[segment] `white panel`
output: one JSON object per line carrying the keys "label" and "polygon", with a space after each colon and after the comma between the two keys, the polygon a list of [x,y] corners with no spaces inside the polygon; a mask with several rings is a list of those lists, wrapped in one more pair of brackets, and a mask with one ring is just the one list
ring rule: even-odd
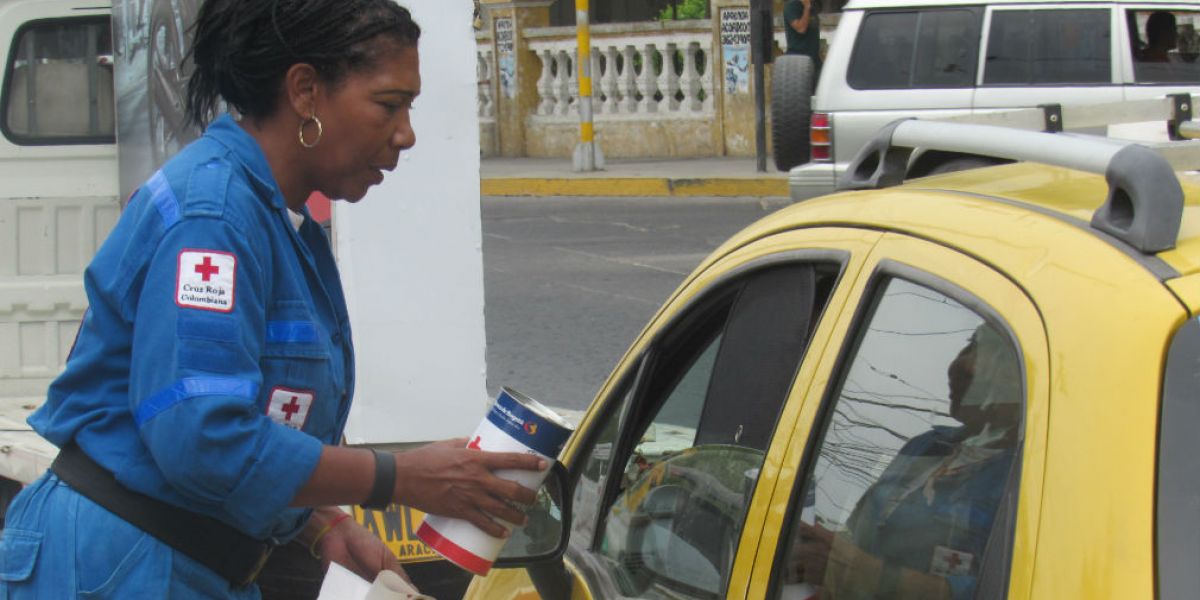
{"label": "white panel", "polygon": [[83,248],[85,242],[81,235],[82,230],[83,206],[62,206],[56,212],[55,226],[52,236],[52,240],[56,247],[54,255],[56,259],[55,273],[81,273],[93,254],[91,246]]}
{"label": "white panel", "polygon": [[427,441],[470,434],[483,416],[487,403],[485,379],[485,342],[479,196],[479,146],[476,110],[476,46],[471,25],[473,4],[470,0],[403,0],[421,27],[422,92],[412,116],[418,144],[401,158],[398,168],[354,207],[338,201],[334,207],[334,235],[354,329],[358,379],[356,397],[346,436],[350,444]]}
{"label": "white panel", "polygon": [[15,276],[17,269],[17,226],[15,206],[9,203],[0,202],[0,277],[8,277]]}
{"label": "white panel", "polygon": [[23,375],[32,372],[44,371],[47,360],[46,335],[46,322],[27,322],[19,324],[18,343],[21,349],[20,368]]}
{"label": "white panel", "polygon": [[19,399],[23,402],[41,402],[48,384],[62,369],[86,305],[81,275],[98,245],[112,228],[119,214],[116,197],[63,197],[41,196],[16,198],[0,196],[0,250],[8,250],[0,254],[0,399]]}

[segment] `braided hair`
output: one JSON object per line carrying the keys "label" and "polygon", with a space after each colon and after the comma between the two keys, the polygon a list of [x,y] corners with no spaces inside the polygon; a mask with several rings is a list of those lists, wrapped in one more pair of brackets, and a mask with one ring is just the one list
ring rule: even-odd
{"label": "braided hair", "polygon": [[195,67],[187,83],[187,112],[190,123],[203,127],[214,113],[221,98],[245,117],[260,118],[273,114],[280,96],[283,77],[292,64],[303,63],[312,65],[322,80],[334,86],[351,72],[372,68],[376,60],[374,40],[382,35],[402,48],[416,46],[421,32],[408,10],[392,0],[205,0],[199,11],[193,30],[193,41],[187,57]]}

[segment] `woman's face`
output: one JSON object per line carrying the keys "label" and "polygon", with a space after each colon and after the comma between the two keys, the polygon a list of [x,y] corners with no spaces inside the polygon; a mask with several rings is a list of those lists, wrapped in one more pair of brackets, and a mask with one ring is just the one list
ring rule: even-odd
{"label": "woman's face", "polygon": [[[383,171],[390,171],[396,166],[400,153],[415,144],[415,134],[410,123],[410,109],[421,88],[418,52],[415,47],[402,47],[389,40],[375,41],[379,55],[373,68],[352,72],[338,85],[317,99],[316,114],[323,123],[323,135],[308,160],[312,186],[331,198],[356,202],[362,198],[369,187],[383,181]],[[315,134],[315,128],[310,125],[305,129],[310,141]]]}

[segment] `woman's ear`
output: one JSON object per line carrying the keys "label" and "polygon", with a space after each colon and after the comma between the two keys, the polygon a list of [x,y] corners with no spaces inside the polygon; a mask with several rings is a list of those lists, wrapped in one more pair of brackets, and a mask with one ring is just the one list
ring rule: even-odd
{"label": "woman's ear", "polygon": [[316,114],[316,98],[319,82],[315,68],[306,63],[295,63],[286,71],[283,82],[285,99],[288,107],[301,119],[308,119]]}

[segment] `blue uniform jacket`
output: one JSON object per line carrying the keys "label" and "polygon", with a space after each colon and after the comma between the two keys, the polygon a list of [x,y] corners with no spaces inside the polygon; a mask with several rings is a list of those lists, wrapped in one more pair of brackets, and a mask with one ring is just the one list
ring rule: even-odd
{"label": "blue uniform jacket", "polygon": [[980,567],[997,508],[1005,491],[1005,482],[1015,456],[1015,449],[1009,448],[955,475],[939,479],[931,502],[927,502],[920,487],[910,490],[916,474],[925,473],[931,460],[937,462],[950,454],[966,435],[963,428],[937,426],[932,430],[913,438],[903,447],[875,485],[862,497],[848,523],[854,543],[868,553],[878,556],[890,565],[931,573],[939,547],[955,553],[967,565],[961,572],[944,575],[954,599],[973,598]]}
{"label": "blue uniform jacket", "polygon": [[302,527],[309,511],[287,506],[314,469],[323,446],[340,440],[354,386],[350,325],[333,255],[322,229],[309,218],[295,230],[266,160],[256,142],[228,115],[211,124],[204,136],[181,151],[135,193],[114,230],[84,274],[89,306],[64,373],[51,385],[46,403],[28,419],[31,426],[58,447],[73,441],[127,487],[191,511],[213,516],[259,539],[287,540]]}

